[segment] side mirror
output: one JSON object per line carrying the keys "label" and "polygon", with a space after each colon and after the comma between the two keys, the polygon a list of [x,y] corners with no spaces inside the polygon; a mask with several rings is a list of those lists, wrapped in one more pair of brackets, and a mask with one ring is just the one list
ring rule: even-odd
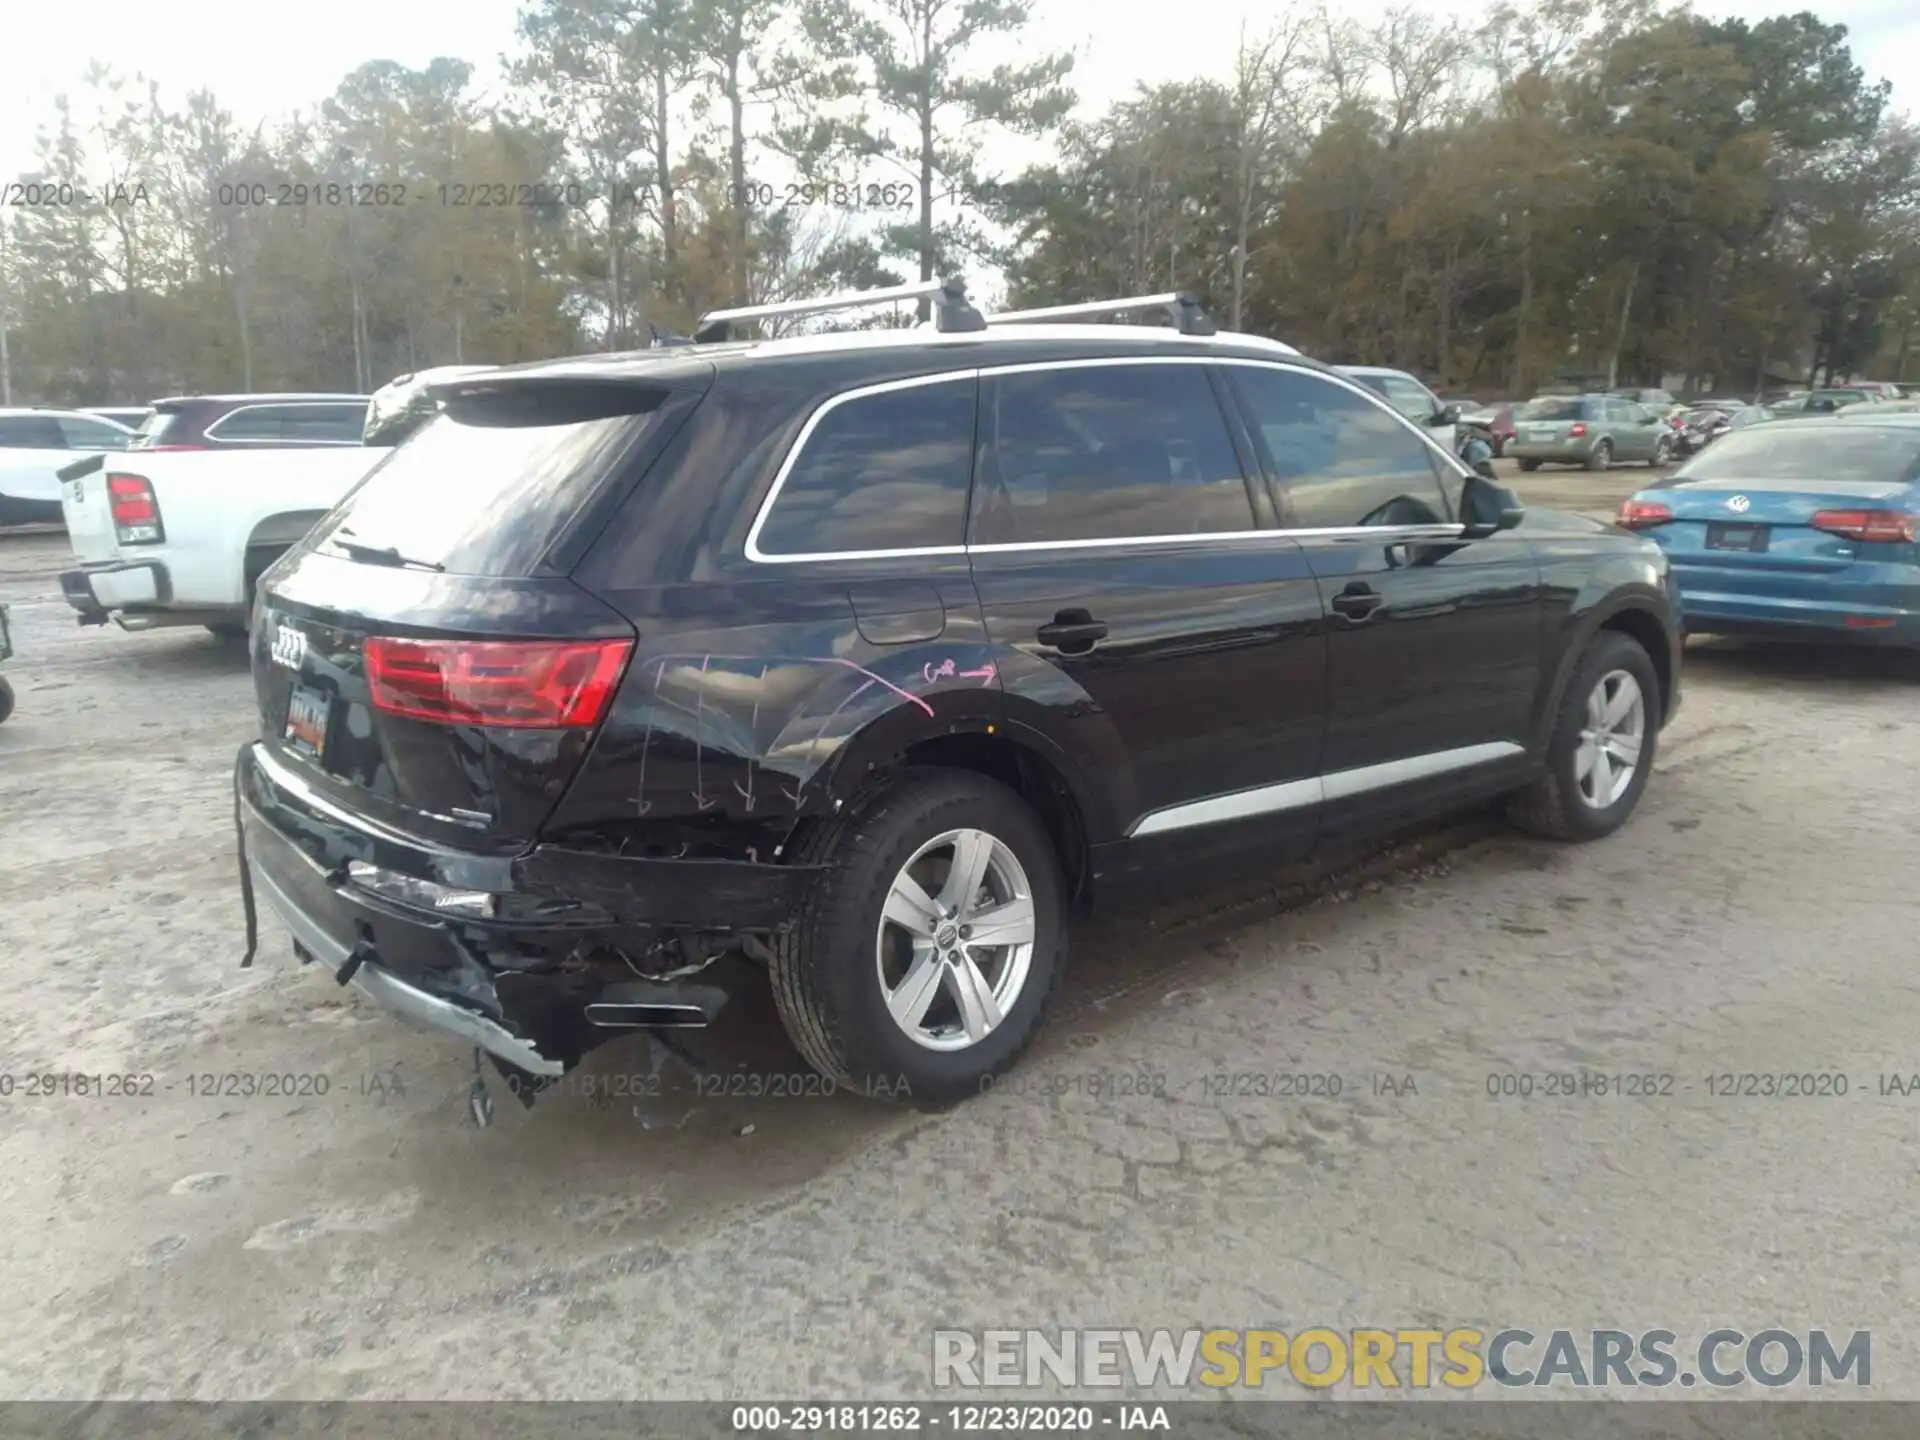
{"label": "side mirror", "polygon": [[1482,471],[1466,478],[1461,497],[1461,516],[1464,538],[1477,539],[1518,526],[1525,515],[1524,506],[1512,491],[1496,483]]}
{"label": "side mirror", "polygon": [[1459,422],[1461,414],[1461,406],[1457,403],[1448,403],[1441,406],[1435,413],[1432,423],[1436,425],[1453,425]]}

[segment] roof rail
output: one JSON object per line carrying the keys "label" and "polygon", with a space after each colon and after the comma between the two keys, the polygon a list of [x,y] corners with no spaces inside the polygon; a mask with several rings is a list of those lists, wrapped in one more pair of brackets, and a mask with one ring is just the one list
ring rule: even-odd
{"label": "roof rail", "polygon": [[871,290],[847,292],[820,298],[712,311],[700,317],[693,339],[699,343],[713,343],[733,338],[732,325],[735,321],[808,315],[837,310],[875,307],[907,300],[934,299],[933,314],[935,329],[945,332],[978,331],[987,323],[967,300],[964,281],[956,276],[940,280],[930,280]]}
{"label": "roof rail", "polygon": [[997,313],[987,318],[988,325],[1046,322],[1114,315],[1135,311],[1164,307],[1178,332],[1187,335],[1214,335],[1217,328],[1192,292],[1181,291],[1161,294]]}

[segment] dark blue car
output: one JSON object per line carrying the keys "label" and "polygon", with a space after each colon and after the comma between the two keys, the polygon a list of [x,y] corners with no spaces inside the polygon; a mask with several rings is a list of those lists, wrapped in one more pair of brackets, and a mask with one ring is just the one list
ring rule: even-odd
{"label": "dark blue car", "polygon": [[1920,415],[1858,416],[1779,421],[1729,433],[1681,467],[1664,485],[1639,491],[1620,508],[1619,524],[1649,534],[1668,552],[1680,589],[1688,634],[1746,634],[1920,647]]}

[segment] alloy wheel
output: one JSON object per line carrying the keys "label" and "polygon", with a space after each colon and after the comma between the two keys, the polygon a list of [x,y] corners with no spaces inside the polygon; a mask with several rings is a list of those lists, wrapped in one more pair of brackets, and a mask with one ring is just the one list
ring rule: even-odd
{"label": "alloy wheel", "polygon": [[1037,932],[1033,889],[1017,857],[1003,841],[979,829],[956,829],[931,838],[903,865],[889,889],[876,937],[877,970],[888,1011],[902,1031],[919,1046],[940,1051],[959,1051],[979,1043],[998,1028],[1020,997],[1030,970]]}
{"label": "alloy wheel", "polygon": [[1622,668],[1605,673],[1588,696],[1585,720],[1575,754],[1575,781],[1584,802],[1594,809],[1607,809],[1626,793],[1639,766],[1646,731],[1646,701],[1636,677]]}

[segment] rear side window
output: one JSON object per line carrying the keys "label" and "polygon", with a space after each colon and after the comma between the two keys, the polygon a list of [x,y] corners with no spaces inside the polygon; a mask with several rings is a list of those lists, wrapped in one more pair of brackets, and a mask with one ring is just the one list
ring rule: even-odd
{"label": "rear side window", "polygon": [[1323,377],[1288,370],[1247,367],[1233,373],[1256,432],[1283,487],[1285,522],[1289,528],[1308,529],[1441,524],[1450,522],[1448,501],[1442,492],[1431,449],[1419,435],[1371,401]]}
{"label": "rear side window", "polygon": [[616,475],[649,424],[665,392],[624,383],[524,382],[461,394],[447,401],[442,413],[393,451],[310,534],[311,547],[336,553],[391,550],[407,560],[477,577],[525,577],[536,573],[544,556],[574,516]]}
{"label": "rear side window", "polygon": [[1200,365],[1118,365],[1071,367],[985,378],[982,385],[980,439],[971,540],[977,544],[1038,543],[1248,532],[1255,524],[1245,480],[1210,381]]}
{"label": "rear side window", "polygon": [[960,547],[963,542],[974,433],[976,381],[969,376],[850,396],[820,411],[783,476],[768,514],[749,539],[749,553],[765,556],[791,556]]}
{"label": "rear side window", "polygon": [[245,405],[231,411],[206,427],[204,434],[208,439],[216,441],[276,441],[283,438],[284,407],[268,405]]}
{"label": "rear side window", "polygon": [[361,442],[366,412],[364,405],[317,405],[286,407],[281,411],[281,438],[290,441],[319,442],[357,444]]}

